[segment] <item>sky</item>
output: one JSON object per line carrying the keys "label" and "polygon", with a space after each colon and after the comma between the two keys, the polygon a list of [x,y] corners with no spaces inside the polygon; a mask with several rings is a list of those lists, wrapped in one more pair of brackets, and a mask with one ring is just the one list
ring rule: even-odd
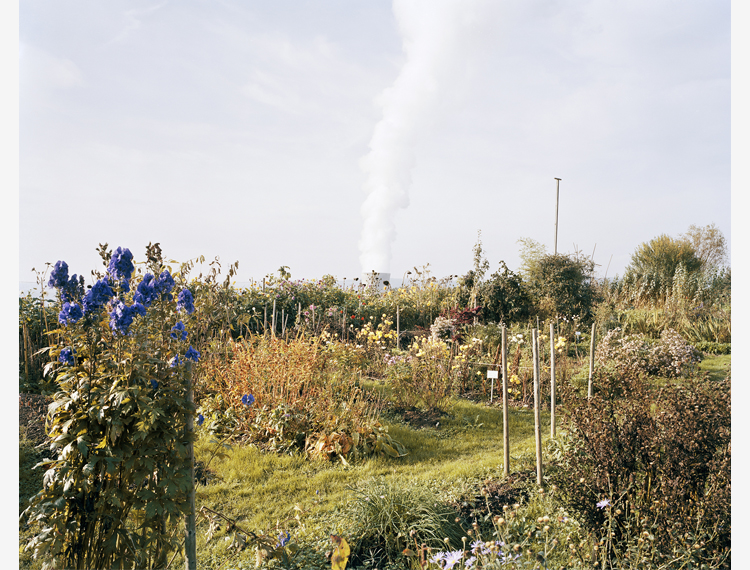
{"label": "sky", "polygon": [[397,282],[407,270],[427,266],[436,278],[465,274],[473,265],[472,247],[480,239],[492,273],[501,260],[519,270],[519,238],[531,238],[554,252],[557,178],[560,178],[557,251],[593,256],[598,276],[622,275],[636,246],[664,233],[676,237],[694,226],[717,225],[731,245],[730,1],[722,0],[551,1],[337,0],[105,2],[20,0],[18,16],[19,68],[19,282],[33,282],[46,264],[65,259],[72,273],[87,274],[101,266],[96,246],[127,247],[142,262],[147,244],[159,242],[166,257],[181,262],[201,256],[239,265],[238,282],[256,281],[286,265],[295,279],[332,275],[350,280],[367,270],[389,272]]}

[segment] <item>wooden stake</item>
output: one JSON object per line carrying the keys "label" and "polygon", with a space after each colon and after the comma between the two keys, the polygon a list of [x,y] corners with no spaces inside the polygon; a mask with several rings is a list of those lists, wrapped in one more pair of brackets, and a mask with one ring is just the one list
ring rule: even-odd
{"label": "wooden stake", "polygon": [[197,566],[195,506],[195,485],[193,436],[194,430],[193,409],[192,363],[188,362],[186,367],[187,381],[187,397],[189,410],[187,415],[186,430],[188,437],[189,488],[188,495],[189,512],[185,517],[185,570],[197,570]]}
{"label": "wooden stake", "polygon": [[508,387],[507,352],[507,330],[503,325],[501,335],[502,357],[503,398],[503,438],[504,460],[504,465],[503,469],[505,478],[509,476],[510,447],[509,438],[509,428]]}
{"label": "wooden stake", "polygon": [[550,413],[551,429],[550,433],[552,438],[554,438],[556,434],[556,423],[555,408],[556,404],[555,397],[556,382],[555,373],[555,343],[554,324],[550,322],[550,375],[551,373],[550,382]]}
{"label": "wooden stake", "polygon": [[272,313],[272,336],[274,336],[275,338],[276,328],[276,299],[273,300]]}
{"label": "wooden stake", "polygon": [[542,486],[542,459],[540,409],[539,372],[538,330],[535,327],[532,332],[533,367],[534,383],[533,389],[534,395],[534,413],[535,429],[536,451],[537,473],[537,485]]}
{"label": "wooden stake", "polygon": [[400,349],[400,308],[398,305],[397,307],[396,321],[397,327],[397,349],[401,350]]}
{"label": "wooden stake", "polygon": [[595,344],[596,324],[595,321],[592,325],[591,337],[590,354],[590,363],[588,385],[588,398],[591,399],[593,395],[593,380],[594,364]]}

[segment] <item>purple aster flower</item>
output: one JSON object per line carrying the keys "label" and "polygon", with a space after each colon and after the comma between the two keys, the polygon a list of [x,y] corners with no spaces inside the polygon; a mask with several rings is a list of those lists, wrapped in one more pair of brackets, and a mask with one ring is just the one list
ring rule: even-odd
{"label": "purple aster flower", "polygon": [[87,291],[86,295],[83,298],[83,313],[86,315],[97,311],[107,303],[115,294],[110,285],[108,277],[105,277],[95,283],[93,287]]}
{"label": "purple aster flower", "polygon": [[133,256],[129,249],[123,249],[119,246],[111,258],[108,268],[108,272],[117,280],[123,281],[127,282],[130,278],[134,269],[134,266],[132,262]]}
{"label": "purple aster flower", "polygon": [[471,556],[464,563],[466,568],[471,568],[474,563],[477,559],[476,556]]}
{"label": "purple aster flower", "polygon": [[255,398],[250,394],[247,394],[242,396],[241,400],[243,404],[249,407],[250,406],[255,402]]}
{"label": "purple aster flower", "polygon": [[171,330],[171,336],[176,339],[181,340],[185,340],[187,336],[187,332],[183,323],[180,320]]}
{"label": "purple aster flower", "polygon": [[197,418],[197,422],[198,426],[201,426],[203,423],[205,418],[204,417],[202,414],[198,414]]}
{"label": "purple aster flower", "polygon": [[437,552],[433,557],[429,559],[429,562],[441,566],[441,562],[443,562],[447,553],[443,552]]}
{"label": "purple aster flower", "polygon": [[283,547],[289,542],[290,538],[290,534],[288,532],[286,533],[281,533],[278,538],[279,542],[276,544],[276,548]]}
{"label": "purple aster flower", "polygon": [[48,286],[51,288],[63,288],[68,282],[68,264],[60,259],[55,265],[50,275]]}
{"label": "purple aster flower", "polygon": [[463,551],[457,550],[458,551],[453,551],[446,554],[444,558],[445,563],[444,570],[450,570],[463,556]]}
{"label": "purple aster flower", "polygon": [[610,505],[610,501],[606,498],[604,499],[596,504],[596,505],[599,509],[603,509],[607,506]]}
{"label": "purple aster flower", "polygon": [[194,311],[194,300],[191,292],[187,289],[183,289],[178,295],[178,299],[177,306],[179,310],[183,310],[190,314]]}
{"label": "purple aster flower", "polygon": [[58,317],[59,322],[64,325],[70,324],[74,324],[84,316],[81,308],[78,304],[66,302],[63,305]]}
{"label": "purple aster flower", "polygon": [[75,351],[69,348],[64,348],[60,353],[59,357],[59,361],[67,365],[74,365],[74,360],[73,355]]}
{"label": "purple aster flower", "polygon": [[200,357],[200,353],[191,346],[190,346],[188,350],[186,351],[185,356],[186,359],[196,362],[198,361]]}

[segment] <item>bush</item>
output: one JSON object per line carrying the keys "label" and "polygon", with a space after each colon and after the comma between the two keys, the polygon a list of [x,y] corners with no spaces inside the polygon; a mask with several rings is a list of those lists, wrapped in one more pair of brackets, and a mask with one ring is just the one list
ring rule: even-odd
{"label": "bush", "polygon": [[[563,490],[566,504],[585,526],[597,533],[604,543],[608,538],[611,549],[620,548],[631,538],[649,534],[654,542],[656,559],[674,557],[676,548],[691,552],[692,562],[712,564],[726,556],[730,546],[730,434],[731,402],[729,381],[715,382],[699,379],[685,381],[684,385],[669,385],[656,394],[634,376],[606,377],[600,393],[589,401],[581,400],[571,409],[567,418],[567,435],[559,444],[559,459],[550,471],[551,479]],[[611,513],[603,508],[608,504],[618,511]]]}
{"label": "bush", "polygon": [[680,335],[671,329],[662,331],[660,340],[656,342],[648,341],[644,334],[624,335],[618,326],[608,332],[596,348],[596,360],[601,366],[624,373],[631,373],[651,375],[657,375],[670,378],[688,375],[694,371],[695,366],[701,359],[699,352],[693,346],[686,343]]}
{"label": "bush", "polygon": [[59,340],[50,350],[51,361],[46,365],[59,388],[48,411],[48,432],[54,457],[39,464],[46,468],[42,490],[32,498],[22,518],[38,531],[25,549],[34,550],[34,557],[44,559],[44,569],[56,567],[98,569],[118,567],[152,568],[165,566],[168,553],[180,545],[172,531],[188,511],[187,495],[192,485],[188,446],[194,437],[190,428],[194,408],[188,397],[189,376],[185,361],[200,357],[189,344],[190,314],[195,310],[181,275],[175,280],[157,256],[149,255],[148,270],[136,287],[129,284],[135,269],[129,250],[106,251],[106,244],[99,249],[108,271],[84,294],[84,278],[68,277],[68,265],[59,260],[51,274],[50,284],[58,290],[60,302],[59,328],[54,332]]}

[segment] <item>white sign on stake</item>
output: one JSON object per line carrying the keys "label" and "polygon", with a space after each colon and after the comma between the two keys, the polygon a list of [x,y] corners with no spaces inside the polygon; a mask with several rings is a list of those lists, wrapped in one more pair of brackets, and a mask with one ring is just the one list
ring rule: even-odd
{"label": "white sign on stake", "polygon": [[496,370],[487,370],[487,377],[488,379],[492,379],[491,386],[491,393],[490,402],[491,404],[493,400],[494,386],[494,380],[498,378],[498,371]]}

